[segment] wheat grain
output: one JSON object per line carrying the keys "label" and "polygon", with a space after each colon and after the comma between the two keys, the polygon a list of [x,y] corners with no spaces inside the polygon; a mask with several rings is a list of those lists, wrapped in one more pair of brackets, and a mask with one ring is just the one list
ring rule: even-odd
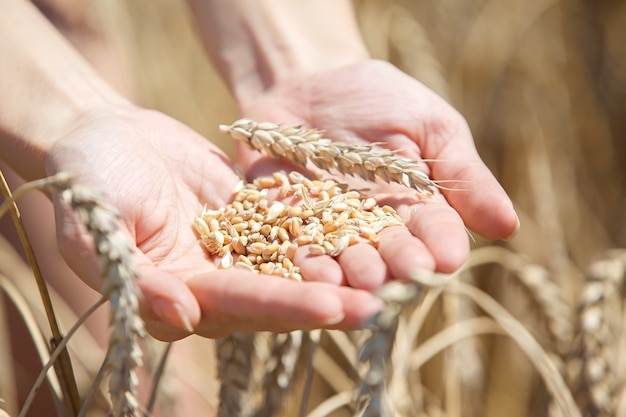
{"label": "wheat grain", "polygon": [[[382,229],[392,226],[403,226],[403,222],[390,206],[379,207],[373,199],[364,199],[357,191],[344,191],[340,185],[331,180],[321,181],[308,179],[301,174],[292,172],[287,175],[279,173],[271,177],[259,178],[252,183],[241,186],[231,203],[219,210],[206,210],[193,221],[193,225],[208,252],[221,257],[220,266],[225,269],[234,266],[258,273],[280,276],[298,280],[302,279],[300,268],[293,262],[298,246],[309,244],[309,254],[314,255],[328,255],[337,257],[349,246],[364,240],[375,246],[378,241],[378,234]],[[269,203],[268,196],[272,188],[279,190],[283,197],[296,199],[296,204],[292,205],[277,201]]]}
{"label": "wheat grain", "polygon": [[436,185],[422,170],[420,162],[400,157],[393,151],[375,148],[374,145],[362,144],[350,144],[334,141],[323,136],[323,132],[315,129],[309,129],[299,126],[283,126],[272,123],[260,123],[250,119],[239,119],[229,126],[221,125],[220,130],[235,139],[243,142],[253,149],[279,159],[285,158],[304,168],[309,161],[319,168],[330,172],[334,170],[345,175],[356,175],[368,181],[374,181],[379,178],[387,182],[395,182],[414,189],[424,198],[432,197]]}

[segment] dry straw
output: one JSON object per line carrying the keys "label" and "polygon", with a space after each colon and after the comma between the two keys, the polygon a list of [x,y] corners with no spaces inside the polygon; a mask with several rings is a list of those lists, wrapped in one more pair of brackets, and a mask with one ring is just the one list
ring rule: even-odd
{"label": "dry straw", "polygon": [[319,168],[329,172],[334,170],[346,175],[356,175],[368,181],[374,181],[379,178],[387,182],[395,182],[414,189],[424,197],[431,197],[436,186],[423,171],[422,163],[409,159],[400,157],[394,152],[366,144],[351,144],[343,143],[324,137],[322,130],[308,129],[301,126],[282,126],[278,124],[264,122],[260,123],[250,119],[240,119],[229,126],[223,125],[219,127],[221,131],[229,134],[232,138],[243,142],[253,149],[279,159],[285,158],[297,165],[304,167],[310,162]]}

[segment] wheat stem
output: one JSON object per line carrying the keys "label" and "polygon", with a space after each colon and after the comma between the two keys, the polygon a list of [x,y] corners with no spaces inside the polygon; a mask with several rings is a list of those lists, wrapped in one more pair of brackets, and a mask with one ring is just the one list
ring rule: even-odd
{"label": "wheat stem", "polygon": [[173,343],[169,341],[166,346],[162,354],[154,374],[153,380],[153,384],[151,389],[149,398],[146,407],[145,417],[151,416],[157,398],[158,390],[161,380],[164,374],[165,368]]}
{"label": "wheat stem", "polygon": [[[29,306],[27,301],[19,290],[11,280],[2,274],[0,274],[0,287],[14,306],[22,318],[41,361],[44,364],[49,361],[50,355],[48,346],[44,336],[39,328],[34,312]],[[48,382],[55,396],[61,399],[63,395],[56,373],[47,373],[48,378]]]}
{"label": "wheat stem", "polygon": [[105,375],[107,366],[107,358],[105,358],[98,371],[91,382],[90,388],[87,392],[84,397],[83,404],[81,408],[80,412],[76,417],[85,417],[89,411],[89,405],[93,399],[98,388],[101,382]]}
{"label": "wheat stem", "polygon": [[[7,209],[9,209],[29,265],[33,273],[52,334],[51,343],[53,347],[59,344],[63,338],[50,297],[48,289],[31,244],[26,233],[19,210],[15,202],[17,198],[34,189],[47,189],[68,186],[71,180],[67,174],[61,173],[52,177],[37,180],[24,184],[16,190],[16,195],[12,195],[2,171],[0,169],[0,190],[6,201],[0,206],[0,218]],[[78,413],[80,406],[80,399],[70,357],[66,350],[60,353],[59,361],[55,363],[55,369],[59,377],[62,389],[68,399],[74,415]]]}
{"label": "wheat stem", "polygon": [[18,417],[25,417],[33,401],[36,394],[41,386],[47,372],[53,365],[59,356],[65,351],[65,347],[73,335],[94,311],[107,301],[107,297],[101,297],[93,306],[88,309],[68,331],[65,336],[56,346],[51,354],[49,359],[40,372],[33,385],[26,399]]}

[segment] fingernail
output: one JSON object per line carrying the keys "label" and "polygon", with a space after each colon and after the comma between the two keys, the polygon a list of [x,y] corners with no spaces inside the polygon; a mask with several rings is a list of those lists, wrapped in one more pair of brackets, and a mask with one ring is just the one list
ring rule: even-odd
{"label": "fingernail", "polygon": [[516,212],[516,225],[514,230],[508,237],[503,240],[505,241],[509,241],[514,238],[517,234],[519,230],[521,225],[519,217]]}
{"label": "fingernail", "polygon": [[338,324],[344,320],[345,316],[345,315],[343,312],[338,315],[330,319],[326,320],[325,324],[326,326],[330,326]]}
{"label": "fingernail", "polygon": [[164,298],[157,298],[152,301],[152,309],[157,316],[164,321],[177,327],[182,328],[192,334],[194,331],[189,318],[181,305]]}

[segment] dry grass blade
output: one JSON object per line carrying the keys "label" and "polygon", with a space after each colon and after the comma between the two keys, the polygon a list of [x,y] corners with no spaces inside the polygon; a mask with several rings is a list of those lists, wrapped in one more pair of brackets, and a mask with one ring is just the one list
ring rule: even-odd
{"label": "dry grass blade", "polygon": [[450,280],[450,277],[442,277],[435,274],[422,273],[416,274],[411,278],[419,285],[434,286],[445,286],[447,291],[461,295],[470,299],[493,318],[502,328],[517,344],[528,357],[538,371],[560,410],[563,415],[578,417],[582,415],[574,402],[572,395],[555,365],[550,357],[522,324],[492,298],[487,294],[477,288],[459,281],[450,286],[445,284]]}
{"label": "dry grass blade", "polygon": [[[0,217],[9,209],[17,230],[19,238],[36,281],[52,334],[51,344],[54,349],[63,339],[52,304],[47,286],[22,222],[20,213],[15,203],[16,199],[30,190],[39,189],[43,190],[69,186],[71,179],[67,173],[60,173],[55,176],[32,181],[23,185],[16,190],[13,196],[11,192],[3,174],[0,170],[0,190],[5,199],[0,208]],[[55,363],[55,369],[58,374],[61,386],[75,414],[77,413],[80,407],[80,399],[71,361],[68,351],[63,351],[60,356],[59,361]]]}
{"label": "dry grass blade", "polygon": [[259,123],[250,119],[241,119],[228,126],[224,125],[220,126],[221,131],[228,134],[234,139],[242,141],[255,150],[279,159],[285,158],[303,167],[310,162],[319,168],[330,172],[334,170],[346,175],[355,175],[369,181],[374,181],[378,178],[388,182],[395,182],[414,189],[424,197],[431,197],[436,186],[422,170],[419,162],[406,158],[399,157],[396,153],[389,150],[375,149],[373,145],[340,143],[324,137],[322,131],[295,126],[283,126],[271,123]]}
{"label": "dry grass blade", "polygon": [[326,399],[310,412],[306,417],[325,417],[330,416],[332,412],[337,410],[350,404],[353,400],[355,395],[355,391],[342,391]]}
{"label": "dry grass blade", "polygon": [[33,401],[35,396],[39,389],[48,371],[54,364],[65,349],[67,344],[73,335],[90,315],[98,308],[107,301],[106,297],[103,297],[95,304],[83,315],[79,319],[67,332],[65,336],[50,355],[50,357],[42,369],[34,383],[26,399],[18,417],[26,417],[28,411]]}
{"label": "dry grass blade", "polygon": [[[443,288],[428,288],[421,299],[419,305],[412,311],[407,321],[401,317],[399,324],[398,335],[403,335],[396,338],[394,351],[391,357],[393,368],[388,387],[391,397],[399,412],[404,412],[408,409],[415,411],[424,409],[424,402],[420,373],[411,373],[411,356],[418,342],[418,337],[428,317],[443,293]],[[414,388],[410,390],[408,382],[410,380]]]}
{"label": "dry grass blade", "polygon": [[[547,388],[551,393],[562,415],[577,417],[582,416],[574,401],[572,395],[550,357],[520,322],[488,295],[471,285],[458,281],[453,281],[455,274],[447,277],[425,272],[413,275],[411,283],[405,284],[392,282],[381,289],[381,296],[385,299],[397,299],[397,303],[390,303],[384,311],[372,320],[379,326],[364,348],[365,357],[370,361],[370,369],[374,365],[363,379],[364,387],[369,388],[371,401],[365,408],[361,407],[363,415],[389,415],[384,396],[385,369],[383,365],[390,354],[393,341],[387,336],[383,337],[380,329],[395,329],[398,323],[398,316],[402,305],[416,298],[419,294],[418,287],[434,287],[445,288],[446,292],[461,295],[470,299],[493,318],[499,328],[495,328],[492,323],[483,323],[483,319],[476,319],[478,324],[472,326],[473,331],[479,325],[481,331],[502,331],[509,335],[526,354],[542,377]],[[437,338],[428,349],[434,350],[425,356],[430,356],[450,342]]]}
{"label": "dry grass blade", "polygon": [[79,414],[75,417],[85,417],[90,410],[89,406],[95,395],[106,373],[108,361],[106,357],[98,371],[94,377],[89,390],[85,393],[82,407]]}
{"label": "dry grass blade", "polygon": [[[37,321],[27,302],[16,286],[7,278],[0,273],[0,287],[8,297],[15,307],[21,316],[32,339],[34,345],[41,360],[44,364],[49,361],[50,357],[48,346],[46,341],[37,325]],[[56,374],[52,373],[46,373],[50,385],[53,391],[58,398],[62,398],[62,392]]]}
{"label": "dry grass blade", "polygon": [[416,349],[411,354],[409,363],[411,368],[419,368],[436,355],[450,346],[466,338],[478,336],[484,334],[506,334],[498,324],[494,320],[483,317],[478,317],[459,322],[444,329],[424,342]]}
{"label": "dry grass blade", "polygon": [[[329,353],[325,349],[321,348],[315,352],[313,365],[314,369],[318,376],[336,392],[341,392],[354,389],[354,378],[350,376],[346,370],[337,362],[336,358]],[[357,370],[355,363],[355,368],[350,370],[350,374],[354,374]],[[351,360],[356,361],[358,358],[358,352],[355,352],[355,357]]]}
{"label": "dry grass blade", "polygon": [[470,298],[484,310],[491,315],[527,355],[541,376],[547,388],[551,393],[563,416],[580,417],[581,414],[574,401],[572,395],[551,358],[541,347],[524,326],[488,295],[474,287],[460,283],[458,293]]}
{"label": "dry grass blade", "polygon": [[532,264],[523,256],[501,247],[490,246],[474,250],[465,269],[470,269],[476,266],[488,263],[496,263],[513,272],[520,282],[528,291],[530,297],[540,307],[538,311],[545,316],[547,329],[554,341],[557,353],[564,354],[571,344],[573,335],[572,309],[565,300],[562,289],[551,279],[547,270],[539,265]]}
{"label": "dry grass blade", "polygon": [[172,342],[168,342],[159,360],[157,367],[155,371],[148,401],[146,405],[146,414],[151,415],[155,406],[159,389],[160,384],[162,380],[164,374],[165,368],[172,346]]}

